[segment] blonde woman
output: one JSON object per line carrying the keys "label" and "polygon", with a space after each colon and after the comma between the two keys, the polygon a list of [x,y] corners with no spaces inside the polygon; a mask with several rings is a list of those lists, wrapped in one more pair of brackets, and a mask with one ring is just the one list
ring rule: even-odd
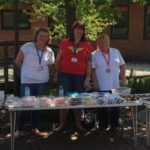
{"label": "blonde woman", "polygon": [[[119,51],[115,48],[111,48],[110,45],[110,39],[108,35],[106,34],[100,34],[97,38],[97,48],[92,54],[92,76],[94,89],[97,91],[103,91],[110,92],[112,88],[119,88],[120,86],[124,86],[126,85],[125,74],[125,63]],[[119,108],[111,108],[110,111],[110,115],[108,112],[108,108],[103,108],[99,110],[99,115],[100,128],[105,129],[110,125],[112,130],[117,128],[118,126],[119,112]]]}

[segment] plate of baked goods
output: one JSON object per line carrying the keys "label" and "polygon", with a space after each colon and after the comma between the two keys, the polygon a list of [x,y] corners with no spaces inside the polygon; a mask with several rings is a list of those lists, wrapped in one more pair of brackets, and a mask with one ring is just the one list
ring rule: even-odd
{"label": "plate of baked goods", "polygon": [[126,101],[127,102],[137,102],[141,101],[140,97],[138,95],[134,94],[132,95],[124,95],[120,96],[123,97]]}

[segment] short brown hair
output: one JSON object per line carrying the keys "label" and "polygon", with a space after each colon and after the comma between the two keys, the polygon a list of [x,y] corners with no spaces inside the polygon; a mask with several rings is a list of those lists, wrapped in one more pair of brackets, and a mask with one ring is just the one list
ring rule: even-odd
{"label": "short brown hair", "polygon": [[82,29],[83,30],[83,34],[81,38],[81,41],[86,41],[87,40],[85,34],[85,24],[81,21],[77,20],[79,21],[75,21],[72,26],[71,29],[70,40],[73,41],[74,41],[74,29],[77,28],[77,27]]}
{"label": "short brown hair", "polygon": [[47,43],[46,41],[46,45],[50,44],[50,43],[52,39],[50,32],[48,29],[49,28],[47,28],[42,27],[38,29],[35,33],[34,38],[34,42],[37,42],[37,36],[38,36],[40,32],[44,32],[48,33],[49,37]]}

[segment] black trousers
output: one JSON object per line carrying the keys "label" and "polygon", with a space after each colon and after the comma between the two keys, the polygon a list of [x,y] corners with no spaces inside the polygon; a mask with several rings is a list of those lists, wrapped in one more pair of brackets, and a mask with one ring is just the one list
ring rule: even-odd
{"label": "black trousers", "polygon": [[111,126],[111,128],[115,128],[118,127],[118,124],[120,112],[120,108],[116,107],[112,107],[114,108],[100,108],[98,111],[98,116],[99,124],[100,128],[105,129],[108,127],[109,124]]}

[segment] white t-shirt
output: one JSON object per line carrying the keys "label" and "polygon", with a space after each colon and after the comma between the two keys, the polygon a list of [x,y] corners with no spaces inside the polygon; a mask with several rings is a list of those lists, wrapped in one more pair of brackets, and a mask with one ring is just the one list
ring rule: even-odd
{"label": "white t-shirt", "polygon": [[[21,83],[41,83],[48,82],[49,78],[49,65],[53,64],[55,60],[53,50],[52,52],[51,48],[47,47],[43,54],[41,61],[41,64],[39,64],[39,58],[37,52],[37,48],[36,50],[35,43],[33,42],[29,42],[25,44],[21,47],[21,49],[24,55],[24,58],[23,63],[21,69]],[[38,51],[40,56],[42,55],[42,51]],[[39,66],[42,66],[42,70],[39,71]]]}
{"label": "white t-shirt", "polygon": [[[114,48],[109,48],[109,54],[110,56],[108,57],[108,54],[101,53],[103,52],[97,49],[92,54],[92,69],[95,69],[96,76],[100,90],[111,90],[112,88],[116,88],[120,87],[119,78],[120,69],[120,65],[124,65],[125,63],[119,51],[120,50],[118,50]],[[109,65],[107,64],[105,58],[107,59],[107,61],[109,57]],[[111,71],[108,73],[106,70],[109,68]],[[104,59],[104,54],[105,56],[105,57]]]}

